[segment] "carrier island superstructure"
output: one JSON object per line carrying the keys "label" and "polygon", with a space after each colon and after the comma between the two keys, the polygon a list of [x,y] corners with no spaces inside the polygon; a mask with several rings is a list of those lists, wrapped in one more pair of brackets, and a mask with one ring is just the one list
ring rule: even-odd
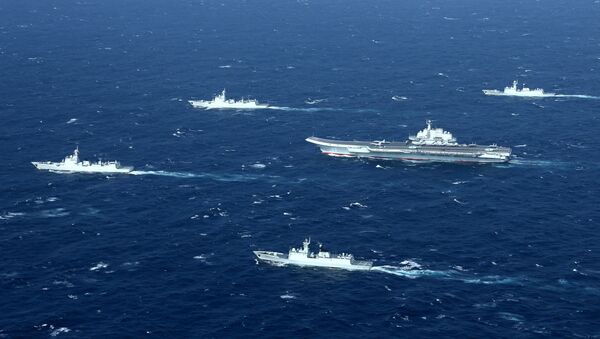
{"label": "carrier island superstructure", "polygon": [[459,144],[451,133],[440,128],[432,128],[432,120],[427,120],[427,127],[408,139],[404,142],[391,142],[383,140],[369,141],[347,141],[310,137],[305,140],[320,147],[322,153],[336,157],[351,157],[386,160],[399,160],[411,162],[456,162],[479,163],[500,163],[509,161],[512,152],[511,148],[494,145],[485,146],[474,144]]}

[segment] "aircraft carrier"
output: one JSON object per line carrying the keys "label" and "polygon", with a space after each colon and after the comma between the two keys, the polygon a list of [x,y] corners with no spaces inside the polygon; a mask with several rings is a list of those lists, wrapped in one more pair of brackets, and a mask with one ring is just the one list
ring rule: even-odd
{"label": "aircraft carrier", "polygon": [[322,153],[336,157],[350,157],[388,160],[400,160],[410,162],[455,162],[478,163],[500,163],[509,161],[512,152],[511,148],[494,145],[485,146],[473,144],[459,144],[451,133],[440,128],[432,128],[432,122],[428,119],[426,128],[418,132],[415,136],[411,136],[404,142],[389,142],[385,140],[367,141],[347,141],[310,137],[305,140],[320,147]]}

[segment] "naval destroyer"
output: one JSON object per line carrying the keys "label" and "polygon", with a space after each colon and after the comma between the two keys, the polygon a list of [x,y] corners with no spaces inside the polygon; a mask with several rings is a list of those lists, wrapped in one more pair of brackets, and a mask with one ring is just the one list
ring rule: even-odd
{"label": "naval destroyer", "polygon": [[319,252],[315,254],[311,252],[309,247],[310,243],[310,239],[305,239],[302,248],[291,248],[287,254],[278,252],[264,251],[253,251],[258,260],[278,265],[291,265],[317,267],[332,268],[348,270],[360,270],[364,271],[372,269],[372,261],[359,261],[354,259],[353,255],[348,253],[334,254],[327,251],[319,244]]}
{"label": "naval destroyer", "polygon": [[77,147],[72,155],[68,155],[60,162],[31,162],[38,170],[47,170],[53,172],[68,172],[95,173],[105,173],[109,174],[114,173],[128,173],[133,171],[133,167],[125,166],[121,166],[118,161],[109,161],[105,162],[99,161],[95,163],[85,160],[80,160],[79,155],[79,148]]}
{"label": "naval destroyer", "polygon": [[256,100],[246,99],[242,99],[237,101],[233,99],[227,99],[225,88],[221,94],[214,97],[212,101],[198,100],[189,100],[188,102],[195,108],[203,108],[207,110],[212,109],[263,109],[268,107],[268,104],[259,104]]}
{"label": "naval destroyer", "polygon": [[460,162],[483,163],[500,163],[508,161],[512,152],[510,148],[493,145],[485,146],[473,144],[459,144],[451,133],[440,128],[432,128],[432,120],[427,120],[427,127],[419,132],[414,136],[409,136],[409,140],[404,142],[374,141],[345,141],[312,137],[305,140],[320,147],[322,153],[336,157],[351,157],[388,160],[401,160],[409,162]]}
{"label": "naval destroyer", "polygon": [[520,89],[517,88],[518,82],[514,80],[512,86],[505,87],[503,91],[486,89],[482,90],[485,95],[496,96],[507,96],[530,97],[551,97],[557,95],[554,93],[546,93],[543,89],[539,88],[531,89],[524,86]]}

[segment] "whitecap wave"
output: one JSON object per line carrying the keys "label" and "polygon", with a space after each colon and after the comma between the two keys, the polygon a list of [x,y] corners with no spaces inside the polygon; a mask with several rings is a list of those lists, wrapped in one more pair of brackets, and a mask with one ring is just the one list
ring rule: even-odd
{"label": "whitecap wave", "polygon": [[311,105],[317,104],[321,102],[327,101],[327,99],[314,99],[314,100],[309,98],[309,99],[306,100],[305,103]]}
{"label": "whitecap wave", "polygon": [[464,205],[468,203],[460,201],[458,199],[454,198],[453,201],[461,205]]}
{"label": "whitecap wave", "polygon": [[96,264],[89,269],[91,271],[95,271],[106,268],[109,266],[108,264],[103,262],[100,262]]}
{"label": "whitecap wave", "polygon": [[214,253],[209,253],[211,254],[202,254],[194,256],[193,259],[197,260],[203,263],[204,264],[211,265],[211,264],[208,259],[214,255]]}
{"label": "whitecap wave", "polygon": [[61,327],[53,330],[50,334],[50,336],[55,337],[62,333],[67,333],[71,331],[72,330],[66,327]]}
{"label": "whitecap wave", "polygon": [[56,209],[44,210],[40,212],[40,217],[45,218],[53,218],[62,217],[70,215],[70,212],[66,211],[66,209],[64,208],[54,208]]}
{"label": "whitecap wave", "polygon": [[24,214],[26,213],[19,212],[8,212],[0,216],[0,220],[8,220],[17,217],[26,215]]}
{"label": "whitecap wave", "polygon": [[66,280],[55,280],[54,282],[53,280],[53,285],[62,286],[66,286],[64,287],[70,288],[74,287],[74,284]]}
{"label": "whitecap wave", "polygon": [[362,208],[366,208],[369,206],[365,205],[364,205],[358,202],[352,202],[354,203],[350,203],[349,207]]}
{"label": "whitecap wave", "polygon": [[525,318],[522,315],[508,312],[499,312],[498,314],[500,318],[510,321],[519,322],[523,322]]}

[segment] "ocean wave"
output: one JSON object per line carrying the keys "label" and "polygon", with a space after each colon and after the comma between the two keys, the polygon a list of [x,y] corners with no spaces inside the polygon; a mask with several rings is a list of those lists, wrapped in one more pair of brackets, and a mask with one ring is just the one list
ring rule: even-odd
{"label": "ocean wave", "polygon": [[50,336],[55,337],[62,333],[67,333],[71,331],[72,330],[66,327],[60,327],[55,329],[50,333]]}
{"label": "ocean wave", "polygon": [[266,168],[266,165],[261,163],[255,163],[248,166],[255,169],[262,169]]}
{"label": "ocean wave", "polygon": [[288,292],[285,293],[287,294],[280,295],[280,298],[285,300],[296,299],[297,297],[295,295],[291,294]]}
{"label": "ocean wave", "polygon": [[64,208],[54,208],[56,209],[44,210],[40,212],[40,217],[45,218],[51,218],[62,217],[70,215],[70,212],[66,211],[66,209]]}
{"label": "ocean wave", "polygon": [[353,202],[351,203],[350,203],[349,207],[362,208],[366,208],[369,206],[365,205],[364,205],[358,202]]}
{"label": "ocean wave", "polygon": [[26,213],[18,212],[7,212],[7,213],[0,215],[0,220],[8,220],[17,217],[26,215],[24,214]]}
{"label": "ocean wave", "polygon": [[106,268],[109,266],[107,263],[101,262],[99,262],[93,266],[88,270],[93,271],[95,271]]}
{"label": "ocean wave", "polygon": [[317,104],[321,102],[327,101],[327,99],[310,99],[310,98],[306,100],[305,103],[311,105]]}

